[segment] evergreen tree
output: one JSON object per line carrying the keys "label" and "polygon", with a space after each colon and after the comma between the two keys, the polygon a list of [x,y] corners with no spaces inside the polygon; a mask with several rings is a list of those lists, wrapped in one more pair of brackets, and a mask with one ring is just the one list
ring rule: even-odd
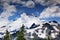
{"label": "evergreen tree", "polygon": [[24,32],[25,32],[24,28],[25,26],[23,24],[20,30],[17,35],[17,39],[15,40],[26,40],[24,37]]}
{"label": "evergreen tree", "polygon": [[9,30],[6,30],[6,34],[3,39],[4,40],[10,40],[10,35],[8,31]]}

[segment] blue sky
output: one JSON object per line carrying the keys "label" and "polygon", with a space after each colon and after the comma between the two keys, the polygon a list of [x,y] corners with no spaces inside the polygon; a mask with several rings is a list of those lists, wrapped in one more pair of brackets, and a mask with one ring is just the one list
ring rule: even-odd
{"label": "blue sky", "polygon": [[[17,4],[15,6],[17,10],[16,14],[12,15],[14,16],[9,17],[9,20],[15,20],[16,16],[18,19],[22,13],[25,12],[26,14],[32,16],[30,15],[35,14],[33,15],[37,17],[40,16],[41,12],[46,8],[49,6],[43,6],[39,4],[35,4],[37,5],[33,8],[23,7],[21,5]],[[43,18],[43,20],[51,21],[55,20],[59,22],[60,22],[60,17],[52,17],[48,18]],[[60,4],[57,4],[57,6],[60,6]]]}
{"label": "blue sky", "polygon": [[[38,0],[37,3],[33,0],[33,2],[31,2],[35,4],[35,6],[33,8],[30,8],[28,7],[29,5],[28,6],[23,6],[23,4],[22,3],[19,4],[18,2],[17,3],[14,3],[13,2],[12,3],[11,2],[7,4],[14,5],[16,9],[16,12],[11,12],[14,13],[14,15],[8,17],[8,19],[11,21],[11,20],[16,20],[16,18],[20,18],[20,15],[25,12],[28,16],[33,16],[34,15],[35,17],[39,17],[41,13],[43,12],[43,10],[45,10],[47,8],[51,6],[53,6],[53,4],[55,4],[56,3],[51,1],[51,3],[48,2],[46,2],[43,0],[43,3],[42,3],[42,0],[41,3]],[[48,20],[57,20],[57,21],[60,21],[60,19],[59,19],[60,17],[48,17],[48,18],[44,18],[44,20],[47,20],[48,21]],[[3,12],[3,6],[2,5],[0,5],[0,15]],[[20,0],[24,2],[27,2],[28,0]],[[60,4],[56,4],[56,5],[54,5],[54,6],[60,6]],[[35,3],[34,2],[35,2]],[[25,5],[25,4],[24,5]],[[52,15],[52,14],[51,14]],[[58,19],[58,20],[57,19]]]}
{"label": "blue sky", "polygon": [[0,6],[0,14],[3,10],[3,6]]}
{"label": "blue sky", "polygon": [[[36,4],[34,8],[30,8],[22,6],[18,4],[15,4],[15,6],[17,10],[17,11],[13,16],[9,17],[9,20],[15,20],[16,16],[18,19],[23,12],[24,12],[28,15],[32,16],[32,14],[35,14],[33,15],[37,17],[41,15],[39,14],[48,6],[43,6],[39,4]],[[11,3],[10,5],[12,5]]]}

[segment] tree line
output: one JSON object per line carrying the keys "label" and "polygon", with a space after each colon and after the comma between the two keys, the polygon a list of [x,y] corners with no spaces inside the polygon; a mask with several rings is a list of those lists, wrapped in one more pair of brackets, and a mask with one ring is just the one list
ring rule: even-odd
{"label": "tree line", "polygon": [[[25,26],[23,24],[22,26],[18,32],[17,31],[17,36],[16,40],[26,40],[24,36],[24,32],[25,32],[24,28]],[[7,29],[5,35],[2,40],[12,40],[11,37],[10,33],[8,31]]]}

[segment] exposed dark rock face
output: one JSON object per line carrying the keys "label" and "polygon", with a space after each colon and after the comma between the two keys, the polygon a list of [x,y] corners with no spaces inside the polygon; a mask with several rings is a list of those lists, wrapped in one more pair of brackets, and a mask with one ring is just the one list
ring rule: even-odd
{"label": "exposed dark rock face", "polygon": [[35,28],[41,26],[39,25],[35,25],[37,24],[33,23],[30,28],[31,29]]}

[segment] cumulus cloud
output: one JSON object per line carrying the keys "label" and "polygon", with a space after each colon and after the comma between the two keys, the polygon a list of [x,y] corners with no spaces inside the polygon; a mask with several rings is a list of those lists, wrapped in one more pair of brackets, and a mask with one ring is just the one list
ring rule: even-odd
{"label": "cumulus cloud", "polygon": [[42,11],[41,15],[40,13],[40,18],[44,18],[53,17],[60,17],[60,10],[59,6],[51,6],[53,7],[49,7]]}
{"label": "cumulus cloud", "polygon": [[35,7],[35,3],[32,1],[28,1],[23,5],[29,8],[31,8]]}
{"label": "cumulus cloud", "polygon": [[32,1],[31,0],[27,1],[15,0],[2,0],[3,4],[4,2],[9,3],[11,2],[12,3],[23,4],[21,5],[25,6],[29,8],[33,8],[35,5],[36,4]]}
{"label": "cumulus cloud", "polygon": [[26,1],[18,0],[2,0],[3,4],[4,2],[8,3],[12,2],[13,3],[21,4],[29,8],[33,8],[35,6],[35,2],[36,3],[40,4],[44,6],[48,5],[49,6],[58,4],[56,3],[59,3],[53,0],[33,0],[35,1],[30,0]]}
{"label": "cumulus cloud", "polygon": [[3,6],[3,11],[0,16],[0,22],[0,26],[2,26],[1,24],[5,25],[3,24],[8,24],[9,22],[8,17],[13,15],[13,12],[16,12],[16,10],[15,6],[11,5],[7,4],[9,3],[4,3]]}
{"label": "cumulus cloud", "polygon": [[13,2],[14,4],[14,2],[18,3],[22,0],[0,0],[3,2],[10,3],[8,2]]}
{"label": "cumulus cloud", "polygon": [[3,11],[0,16],[0,20],[4,20],[7,19],[8,21],[8,17],[13,15],[12,11],[13,12],[16,12],[16,8],[12,5],[11,6],[6,3],[4,5]]}
{"label": "cumulus cloud", "polygon": [[60,0],[53,0],[59,3],[60,5]]}
{"label": "cumulus cloud", "polygon": [[54,1],[52,0],[35,0],[35,2],[40,4],[44,6],[48,5],[49,6],[58,4]]}
{"label": "cumulus cloud", "polygon": [[9,3],[7,4],[12,3],[23,4],[21,5],[25,4],[25,1],[17,0],[1,0],[2,5],[4,3]]}

